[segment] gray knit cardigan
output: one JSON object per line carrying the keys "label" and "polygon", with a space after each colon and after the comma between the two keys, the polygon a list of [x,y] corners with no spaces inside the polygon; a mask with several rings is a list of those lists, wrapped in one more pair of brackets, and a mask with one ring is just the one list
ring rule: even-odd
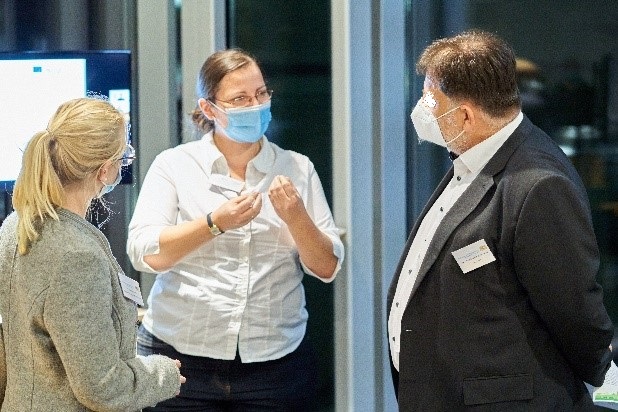
{"label": "gray knit cardigan", "polygon": [[17,214],[10,214],[0,229],[0,315],[2,319],[0,330],[0,401],[3,411],[136,411],[174,396],[179,389],[179,373],[172,359],[157,355],[145,357],[136,356],[136,328],[137,312],[135,304],[124,297],[118,275],[122,271],[112,254],[107,240],[101,232],[83,218],[65,210],[59,210],[59,222],[49,218],[45,221],[40,239],[34,243],[28,254],[21,256],[16,251]]}

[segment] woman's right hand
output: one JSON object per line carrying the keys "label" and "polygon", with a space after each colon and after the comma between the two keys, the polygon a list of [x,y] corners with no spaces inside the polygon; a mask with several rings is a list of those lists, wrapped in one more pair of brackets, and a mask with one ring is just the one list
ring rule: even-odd
{"label": "woman's right hand", "polygon": [[238,228],[247,224],[259,214],[262,206],[262,197],[260,192],[253,192],[252,193],[241,195],[222,204],[219,208],[212,212],[211,217],[213,222],[221,231],[225,231]]}

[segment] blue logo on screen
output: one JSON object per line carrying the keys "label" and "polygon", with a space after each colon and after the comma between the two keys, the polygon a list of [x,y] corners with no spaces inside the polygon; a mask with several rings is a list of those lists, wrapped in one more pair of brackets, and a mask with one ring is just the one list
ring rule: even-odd
{"label": "blue logo on screen", "polygon": [[34,66],[33,68],[33,72],[38,73],[42,72],[42,67],[40,66]]}

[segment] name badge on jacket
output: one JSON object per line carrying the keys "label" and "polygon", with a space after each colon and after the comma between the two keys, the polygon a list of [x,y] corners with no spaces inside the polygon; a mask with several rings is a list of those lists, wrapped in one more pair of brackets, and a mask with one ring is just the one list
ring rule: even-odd
{"label": "name badge on jacket", "polygon": [[140,306],[143,306],[144,304],[139,284],[138,282],[134,280],[120,272],[118,274],[123,294],[126,298],[134,302]]}
{"label": "name badge on jacket", "polygon": [[464,273],[466,273],[483,266],[496,260],[496,259],[489,248],[484,239],[482,239],[469,245],[457,250],[451,253]]}

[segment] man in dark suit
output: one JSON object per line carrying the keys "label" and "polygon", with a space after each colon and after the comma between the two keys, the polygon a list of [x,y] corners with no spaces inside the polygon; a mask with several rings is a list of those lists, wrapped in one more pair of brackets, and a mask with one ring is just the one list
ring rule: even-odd
{"label": "man in dark suit", "polygon": [[586,410],[594,407],[584,382],[600,387],[611,360],[612,324],[602,303],[602,290],[595,280],[600,261],[586,191],[575,169],[559,147],[521,113],[513,50],[503,40],[488,32],[472,31],[433,42],[421,55],[416,70],[425,77],[423,95],[411,115],[419,139],[446,146],[455,160],[421,214],[407,242],[388,294],[388,335],[393,376],[400,411],[509,410],[546,411]]}

